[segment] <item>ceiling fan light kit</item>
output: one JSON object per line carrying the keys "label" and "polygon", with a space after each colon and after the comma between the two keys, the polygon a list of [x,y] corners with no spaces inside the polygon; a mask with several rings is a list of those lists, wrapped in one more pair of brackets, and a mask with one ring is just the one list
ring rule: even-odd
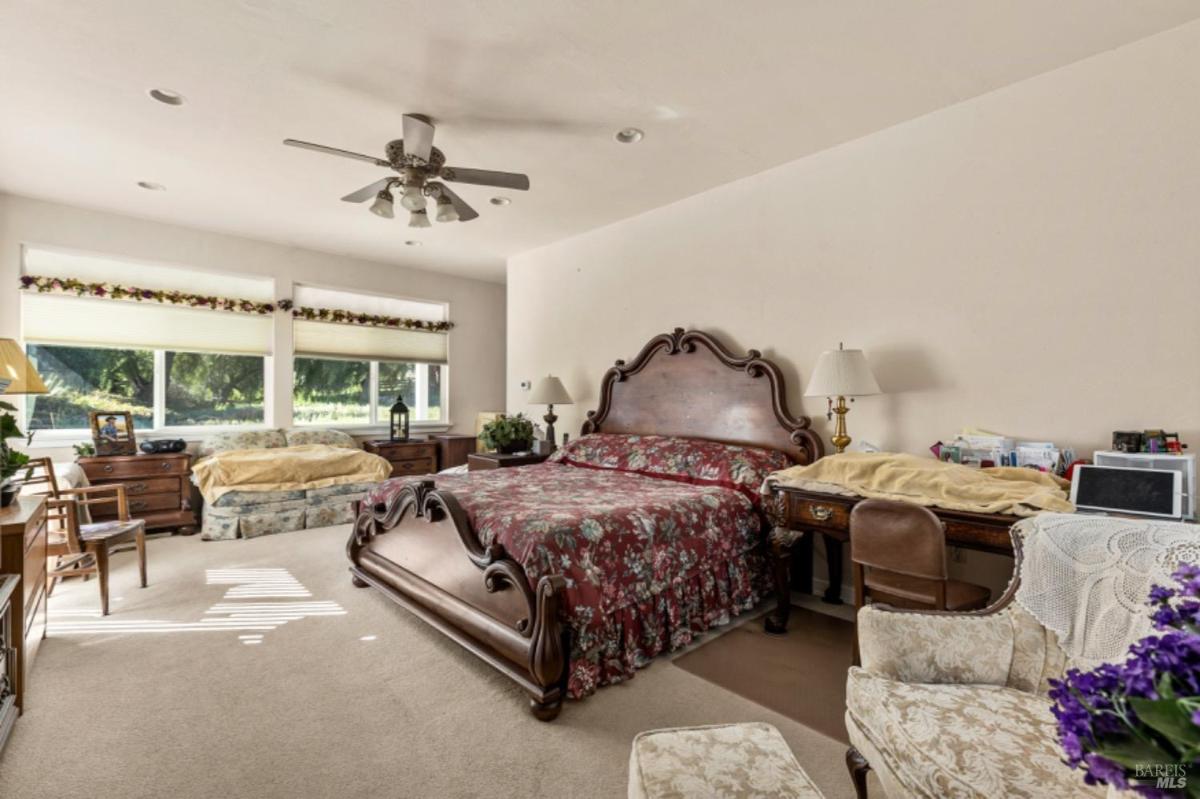
{"label": "ceiling fan light kit", "polygon": [[342,201],[360,203],[375,198],[369,211],[382,218],[394,218],[394,199],[391,189],[402,186],[400,203],[410,214],[409,227],[426,228],[431,226],[427,211],[427,197],[435,198],[436,205],[435,219],[440,223],[465,222],[477,218],[480,214],[440,180],[524,191],[530,188],[529,178],[523,174],[446,166],[444,153],[432,145],[435,128],[427,117],[406,113],[403,117],[403,138],[391,141],[385,147],[386,159],[303,141],[291,139],[283,140],[286,145],[358,160],[394,170],[399,176],[388,176],[342,197]]}
{"label": "ceiling fan light kit", "polygon": [[374,202],[370,208],[371,213],[383,218],[391,219],[394,218],[393,194],[386,188],[378,192]]}

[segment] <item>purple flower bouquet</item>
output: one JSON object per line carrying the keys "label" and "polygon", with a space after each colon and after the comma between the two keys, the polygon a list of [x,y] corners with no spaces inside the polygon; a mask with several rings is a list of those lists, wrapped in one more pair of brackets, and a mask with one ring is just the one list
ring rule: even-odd
{"label": "purple flower bouquet", "polygon": [[1084,769],[1084,780],[1088,785],[1105,784],[1148,797],[1200,797],[1200,566],[1186,563],[1174,573],[1175,587],[1153,586],[1149,597],[1155,627],[1165,634],[1148,636],[1132,646],[1124,664],[1104,664],[1088,673],[1071,668],[1062,680],[1052,680],[1049,695],[1053,701],[1060,741],[1070,766]]}

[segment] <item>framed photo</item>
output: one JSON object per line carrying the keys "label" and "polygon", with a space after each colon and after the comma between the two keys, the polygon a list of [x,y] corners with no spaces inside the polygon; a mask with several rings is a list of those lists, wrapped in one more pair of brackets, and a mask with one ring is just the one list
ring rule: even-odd
{"label": "framed photo", "polygon": [[137,451],[131,411],[91,411],[89,415],[90,426],[97,455],[136,455]]}

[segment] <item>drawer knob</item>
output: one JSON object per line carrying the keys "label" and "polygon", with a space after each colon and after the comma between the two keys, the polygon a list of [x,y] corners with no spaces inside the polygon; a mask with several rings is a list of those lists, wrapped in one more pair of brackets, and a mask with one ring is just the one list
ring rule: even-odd
{"label": "drawer knob", "polygon": [[133,492],[142,492],[147,488],[147,484],[143,482],[134,482],[126,484],[128,491]]}
{"label": "drawer knob", "polygon": [[113,472],[114,468],[112,464],[104,464],[102,468],[103,472],[109,473]]}
{"label": "drawer knob", "polygon": [[139,500],[129,502],[130,509],[136,511],[144,510],[147,506],[147,502]]}
{"label": "drawer knob", "polygon": [[160,470],[167,471],[171,469],[171,463],[168,461],[163,461],[160,465]]}
{"label": "drawer knob", "polygon": [[813,518],[819,521],[827,521],[833,516],[833,510],[831,507],[822,505],[815,505],[810,508],[810,513]]}

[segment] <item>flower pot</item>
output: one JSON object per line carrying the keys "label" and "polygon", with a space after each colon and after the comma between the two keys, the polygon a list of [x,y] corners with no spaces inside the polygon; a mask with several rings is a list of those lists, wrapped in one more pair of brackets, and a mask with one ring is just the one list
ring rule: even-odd
{"label": "flower pot", "polygon": [[531,443],[528,441],[516,441],[499,447],[499,452],[503,454],[512,454],[529,450]]}
{"label": "flower pot", "polygon": [[18,486],[14,485],[6,479],[0,486],[0,508],[9,506],[13,501],[18,491]]}

